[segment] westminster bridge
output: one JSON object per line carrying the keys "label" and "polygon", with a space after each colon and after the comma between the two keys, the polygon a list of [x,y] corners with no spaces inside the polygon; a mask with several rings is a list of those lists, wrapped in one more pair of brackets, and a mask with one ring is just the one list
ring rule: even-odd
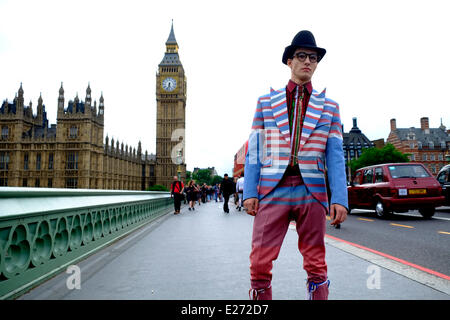
{"label": "westminster bridge", "polygon": [[[173,201],[168,192],[51,189],[35,188],[0,188],[0,299],[60,300],[96,299],[195,300],[248,300],[249,278],[249,259],[253,218],[230,203],[230,214],[222,212],[223,203],[213,201],[197,205],[194,212],[183,206],[180,214],[173,214]],[[326,242],[328,272],[331,282],[329,299],[450,299],[449,281],[418,270],[405,270],[405,266],[397,262],[339,241],[337,238],[327,235]],[[285,300],[304,300],[306,274],[302,268],[302,258],[298,252],[295,226],[291,226],[273,270],[273,298]],[[376,275],[381,276],[381,282],[377,283]]]}

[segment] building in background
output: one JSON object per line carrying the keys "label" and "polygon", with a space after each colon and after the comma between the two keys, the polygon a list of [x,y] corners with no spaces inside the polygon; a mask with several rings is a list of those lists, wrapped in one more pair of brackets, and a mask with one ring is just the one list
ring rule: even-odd
{"label": "building in background", "polygon": [[244,173],[244,168],[246,155],[248,150],[248,139],[240,148],[237,152],[234,157],[233,176],[234,177],[240,177],[240,173]]}
{"label": "building in background", "polygon": [[423,163],[433,174],[437,174],[442,167],[448,163],[445,156],[448,156],[450,148],[450,131],[442,124],[437,128],[429,128],[429,117],[424,117],[420,119],[420,128],[411,127],[409,128],[397,128],[396,119],[390,119],[390,133],[387,142],[393,144],[397,149],[406,154],[408,154],[411,161]]}
{"label": "building in background", "polygon": [[166,51],[162,60],[159,65],[156,80],[157,121],[156,126],[157,130],[156,135],[156,183],[169,188],[173,180],[173,177],[178,175],[183,182],[186,178],[185,149],[185,123],[186,93],[187,86],[185,72],[179,58],[178,49],[178,45],[174,34],[173,23],[172,25],[168,40],[166,42]]}
{"label": "building in background", "polygon": [[375,148],[381,149],[386,146],[384,138],[380,138],[380,139],[373,140],[371,141],[373,144]]}
{"label": "building in background", "polygon": [[178,54],[178,45],[176,41],[172,24],[171,30],[166,45],[166,51],[157,73],[156,90],[157,110],[156,155],[143,153],[140,140],[136,148],[108,137],[104,138],[104,99],[102,93],[97,107],[97,101],[92,101],[90,84],[86,90],[86,96],[84,102],[77,96],[65,105],[63,84],[59,89],[57,119],[56,124],[49,125],[42,97],[38,98],[37,115],[33,114],[32,101],[25,107],[24,100],[24,91],[21,84],[17,94],[12,102],[5,100],[0,106],[0,186],[98,189],[133,190],[144,190],[158,183],[168,188],[176,174],[183,180],[186,178],[185,151],[185,128],[186,78]]}
{"label": "building in background", "polygon": [[348,133],[343,132],[343,148],[346,165],[347,181],[351,178],[351,170],[348,164],[349,161],[360,157],[363,149],[371,148],[375,146],[374,143],[369,140],[360,130],[357,125],[357,119],[355,116],[353,119],[353,126]]}
{"label": "building in background", "polygon": [[37,115],[33,114],[32,101],[25,107],[24,100],[24,91],[21,84],[15,99],[11,102],[4,100],[0,108],[0,186],[33,187],[101,189],[142,190],[155,183],[155,159],[153,155],[143,154],[140,141],[137,149],[114,140],[107,137],[104,145],[104,114],[105,110],[103,93],[100,97],[98,107],[96,101],[92,101],[90,85],[86,90],[86,97],[83,102],[78,95],[65,106],[64,90],[62,83],[59,92],[57,109],[57,123],[49,125],[42,97],[38,98]]}

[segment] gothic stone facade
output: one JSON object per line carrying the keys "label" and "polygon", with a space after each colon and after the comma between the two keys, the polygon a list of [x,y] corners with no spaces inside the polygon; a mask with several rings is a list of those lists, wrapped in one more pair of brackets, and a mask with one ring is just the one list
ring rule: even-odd
{"label": "gothic stone facade", "polygon": [[32,103],[25,107],[22,84],[12,104],[5,99],[0,108],[0,186],[54,187],[63,188],[144,190],[148,187],[157,184],[169,187],[176,174],[184,181],[186,176],[185,153],[185,129],[186,79],[183,67],[179,59],[178,48],[172,25],[163,59],[159,65],[156,81],[157,121],[156,144],[156,155],[143,154],[140,141],[137,150],[107,137],[103,144],[104,112],[104,100],[102,95],[97,109],[96,101],[92,102],[90,85],[86,91],[86,98],[84,102],[79,100],[78,95],[64,109],[64,92],[62,84],[59,93],[58,103],[57,124],[49,125],[41,96],[38,101],[37,116],[33,115]]}
{"label": "gothic stone facade", "polygon": [[49,126],[42,97],[38,99],[37,115],[33,115],[32,102],[28,107],[24,105],[23,89],[21,84],[18,93],[12,103],[5,99],[0,108],[0,186],[66,188],[143,190],[155,183],[155,156],[142,153],[140,141],[137,150],[112,139],[109,144],[108,136],[104,145],[104,101],[103,94],[100,98],[98,108],[96,101],[92,102],[90,85],[86,91],[86,100],[81,102],[78,96],[68,102],[67,108],[64,107],[64,90],[61,83],[58,100],[57,123]]}

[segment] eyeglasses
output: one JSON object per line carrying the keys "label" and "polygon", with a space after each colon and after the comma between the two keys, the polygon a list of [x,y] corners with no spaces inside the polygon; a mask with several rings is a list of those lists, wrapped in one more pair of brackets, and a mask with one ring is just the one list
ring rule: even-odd
{"label": "eyeglasses", "polygon": [[296,57],[302,62],[304,62],[305,61],[307,57],[309,57],[309,61],[312,63],[320,62],[321,58],[318,54],[314,53],[310,53],[310,54],[303,52],[298,52],[294,54],[294,57]]}

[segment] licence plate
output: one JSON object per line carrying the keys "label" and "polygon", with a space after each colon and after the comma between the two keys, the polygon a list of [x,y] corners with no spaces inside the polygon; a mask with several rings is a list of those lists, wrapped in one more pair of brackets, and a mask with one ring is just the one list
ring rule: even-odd
{"label": "licence plate", "polygon": [[412,189],[408,190],[410,195],[422,194],[426,194],[426,189]]}

